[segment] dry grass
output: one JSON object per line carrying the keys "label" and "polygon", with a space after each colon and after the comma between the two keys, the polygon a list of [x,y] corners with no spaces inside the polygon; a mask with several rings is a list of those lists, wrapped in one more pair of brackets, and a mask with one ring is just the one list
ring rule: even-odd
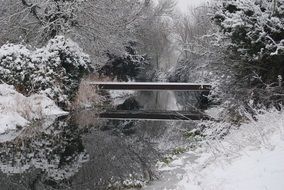
{"label": "dry grass", "polygon": [[17,112],[23,117],[29,121],[31,121],[35,119],[39,119],[43,117],[43,112],[42,108],[41,101],[42,96],[39,95],[31,99],[32,98],[24,98],[20,96],[17,96],[16,99],[16,112]]}
{"label": "dry grass", "polygon": [[94,75],[91,75],[81,81],[77,94],[77,95],[73,104],[73,109],[91,108],[98,107],[102,106],[106,100],[106,96],[105,98],[104,96],[99,94],[98,91],[97,87],[93,85],[89,85],[90,82],[97,81],[110,81],[110,79],[108,78],[98,78],[98,77]]}

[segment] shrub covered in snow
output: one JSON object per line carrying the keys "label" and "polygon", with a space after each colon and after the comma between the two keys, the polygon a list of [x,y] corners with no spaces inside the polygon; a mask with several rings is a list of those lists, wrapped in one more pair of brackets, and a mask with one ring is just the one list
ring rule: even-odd
{"label": "shrub covered in snow", "polygon": [[91,71],[90,62],[91,62],[89,56],[83,52],[81,48],[74,42],[61,36],[58,36],[49,41],[45,47],[39,49],[33,50],[28,49],[27,46],[10,44],[3,45],[0,49],[0,78],[2,82],[15,86],[17,90],[25,95],[30,95],[33,93],[40,93],[45,94],[52,99],[55,100],[58,105],[64,108],[68,108],[75,95],[81,79],[83,75]]}
{"label": "shrub covered in snow", "polygon": [[216,68],[223,72],[219,75],[222,76],[219,80],[221,85],[219,85],[215,92],[227,105],[232,115],[237,115],[241,107],[250,112],[254,113],[252,107],[268,107],[278,105],[284,102],[283,95],[284,92],[282,76],[284,76],[284,67],[283,63],[284,57],[284,1],[280,0],[221,0],[217,5],[214,17],[215,23],[219,26],[221,34],[219,34],[221,41],[217,42],[221,45],[227,48],[224,50],[225,54],[224,58],[225,62]]}
{"label": "shrub covered in snow", "polygon": [[254,70],[262,79],[265,82],[271,83],[277,81],[277,75],[284,75],[284,68],[283,64],[284,54],[284,1],[280,0],[261,0],[263,1],[255,0],[228,0],[222,2],[218,8],[218,10],[215,14],[214,18],[216,22],[221,28],[224,33],[231,41],[230,47],[236,56],[237,55],[244,60],[244,65],[239,67],[245,74],[248,70]]}

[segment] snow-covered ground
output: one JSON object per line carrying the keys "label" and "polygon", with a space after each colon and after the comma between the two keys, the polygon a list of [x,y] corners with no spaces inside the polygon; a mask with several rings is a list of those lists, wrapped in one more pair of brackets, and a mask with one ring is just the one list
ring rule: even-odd
{"label": "snow-covered ground", "polygon": [[[161,180],[152,184],[145,188],[147,190],[234,190],[284,190],[284,111],[280,112],[272,111],[258,116],[258,121],[252,121],[242,125],[240,127],[231,129],[229,134],[221,140],[209,138],[203,142],[199,148],[193,151],[189,151],[179,157],[169,165],[161,167],[162,175]],[[216,129],[230,126],[227,124],[220,124],[208,130],[208,134],[212,134]]]}
{"label": "snow-covered ground", "polygon": [[16,130],[17,128],[21,128],[27,125],[33,120],[37,119],[41,119],[47,116],[55,115],[59,115],[66,114],[66,112],[62,111],[53,101],[44,95],[35,94],[29,97],[25,97],[25,96],[17,92],[13,86],[5,84],[0,84],[0,142],[1,140],[1,135],[7,132],[12,130]]}

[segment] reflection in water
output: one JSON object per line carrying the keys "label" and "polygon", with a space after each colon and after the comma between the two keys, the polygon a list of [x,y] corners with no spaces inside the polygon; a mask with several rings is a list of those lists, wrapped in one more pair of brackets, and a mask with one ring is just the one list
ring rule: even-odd
{"label": "reflection in water", "polygon": [[135,98],[139,103],[139,105],[143,105],[143,110],[164,110],[162,111],[169,110],[181,110],[182,106],[177,101],[174,92],[170,91],[140,91]]}
{"label": "reflection in water", "polygon": [[78,189],[82,190],[93,189],[121,189],[121,187],[129,187],[134,186],[139,187],[140,184],[156,178],[156,174],[154,170],[154,165],[161,156],[173,148],[184,144],[183,137],[181,130],[191,125],[183,125],[178,122],[146,121],[121,121],[97,120],[92,111],[85,111],[67,116],[57,118],[52,124],[47,122],[38,122],[22,131],[18,137],[12,140],[0,143],[0,185],[1,189],[29,189],[33,190],[58,189]]}
{"label": "reflection in water", "polygon": [[23,174],[23,176],[35,175],[37,176],[36,180],[51,183],[66,179],[70,177],[79,170],[79,169],[84,162],[88,161],[88,155],[85,150],[80,134],[84,133],[84,129],[80,129],[75,125],[69,124],[65,121],[69,118],[65,116],[58,119],[51,125],[47,127],[42,127],[40,123],[36,123],[22,132],[22,134],[12,141],[8,141],[0,144],[0,159],[1,163],[0,168],[3,173],[10,174]]}

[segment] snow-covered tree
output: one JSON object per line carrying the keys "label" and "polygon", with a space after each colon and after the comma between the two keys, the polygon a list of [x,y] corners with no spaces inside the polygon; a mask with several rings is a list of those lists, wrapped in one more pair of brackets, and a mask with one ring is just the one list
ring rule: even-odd
{"label": "snow-covered tree", "polygon": [[228,44],[227,55],[232,61],[226,63],[226,67],[233,73],[234,77],[233,89],[237,89],[236,93],[241,91],[243,95],[248,100],[251,98],[255,100],[255,103],[259,103],[270,104],[272,100],[277,103],[282,99],[281,93],[283,93],[282,85],[282,81],[278,80],[284,75],[284,68],[283,64],[284,56],[284,1],[276,0],[232,0],[226,1],[225,0],[219,2],[216,7],[216,12],[214,16],[214,20],[230,43]]}
{"label": "snow-covered tree", "polygon": [[144,8],[148,6],[148,1],[142,2],[139,0],[115,0],[117,1],[109,0],[10,0],[12,1],[1,0],[0,15],[1,32],[0,33],[0,45],[7,42],[17,43],[22,41],[33,45],[42,45],[57,35],[64,35],[70,37],[75,41],[79,43],[81,47],[94,57],[103,55],[107,51],[123,53],[125,43],[128,43],[133,36],[131,33],[137,24],[139,18],[143,14]]}
{"label": "snow-covered tree", "polygon": [[265,82],[271,83],[277,81],[277,75],[284,75],[284,68],[283,64],[284,54],[284,1],[280,0],[235,0],[233,1],[222,1],[222,4],[219,4],[218,9],[214,17],[215,21],[221,28],[224,33],[231,41],[231,48],[234,53],[235,54],[240,56],[244,62],[243,69],[248,69],[257,73],[262,79]]}
{"label": "snow-covered tree", "polygon": [[71,28],[76,25],[76,15],[81,1],[77,0],[71,0],[65,1],[59,0],[45,0],[41,1],[35,0],[12,0],[10,1],[2,0],[1,4],[0,13],[0,22],[3,30],[0,33],[1,39],[0,37],[1,43],[12,42],[18,43],[23,41],[28,43],[32,43],[36,45],[42,45],[48,41],[49,39],[53,38],[57,35],[66,33],[70,32]]}

